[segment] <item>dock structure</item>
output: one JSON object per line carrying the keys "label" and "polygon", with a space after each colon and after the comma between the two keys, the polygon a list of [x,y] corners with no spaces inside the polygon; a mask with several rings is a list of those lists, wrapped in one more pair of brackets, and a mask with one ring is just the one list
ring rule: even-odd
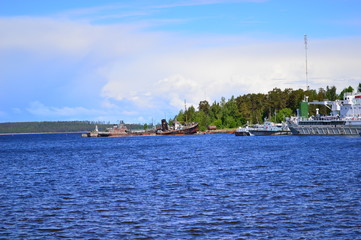
{"label": "dock structure", "polygon": [[361,127],[359,126],[349,126],[345,125],[341,126],[339,125],[337,126],[299,126],[292,129],[290,130],[294,133],[292,134],[301,135],[358,135],[361,131]]}

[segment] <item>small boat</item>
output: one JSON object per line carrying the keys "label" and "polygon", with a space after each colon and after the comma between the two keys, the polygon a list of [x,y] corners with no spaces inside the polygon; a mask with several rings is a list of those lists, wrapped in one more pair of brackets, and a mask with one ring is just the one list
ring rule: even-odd
{"label": "small boat", "polygon": [[241,127],[237,128],[235,132],[235,136],[250,136],[249,127],[247,126],[245,127]]}
{"label": "small boat", "polygon": [[290,135],[291,133],[291,132],[287,126],[283,123],[277,124],[272,122],[266,121],[265,120],[264,124],[256,128],[250,129],[249,132],[251,136],[262,136],[281,135]]}
{"label": "small boat", "polygon": [[236,130],[235,135],[236,136],[261,136],[280,135],[287,135],[291,134],[290,130],[288,128],[284,123],[280,124],[272,123],[274,122],[265,121],[263,125],[261,124],[251,125],[253,126],[240,127]]}
{"label": "small boat", "polygon": [[164,119],[162,119],[162,124],[161,129],[158,129],[156,133],[158,135],[182,135],[195,134],[198,130],[198,123],[187,123],[184,125],[183,125],[178,121],[174,121],[173,126],[169,127],[167,121]]}

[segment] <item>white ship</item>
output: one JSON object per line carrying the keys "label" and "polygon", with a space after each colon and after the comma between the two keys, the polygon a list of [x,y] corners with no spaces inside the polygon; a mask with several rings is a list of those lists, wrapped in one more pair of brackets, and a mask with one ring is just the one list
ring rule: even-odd
{"label": "white ship", "polygon": [[287,135],[291,134],[291,133],[289,129],[284,123],[279,123],[279,124],[271,122],[265,120],[264,124],[257,124],[252,126],[240,127],[235,131],[235,135],[238,136],[262,136],[281,135]]}
{"label": "white ship", "polygon": [[[361,134],[361,92],[356,93],[344,93],[344,100],[314,102],[308,102],[307,99],[301,103],[300,111],[297,116],[287,120],[288,127],[294,135],[357,135]],[[318,109],[316,109],[316,116],[308,117],[308,104],[318,104],[327,106],[331,110],[331,114],[328,116],[322,116],[318,113]]]}
{"label": "white ship", "polygon": [[263,125],[260,127],[252,129],[249,129],[249,132],[251,136],[262,136],[281,135],[287,135],[291,134],[291,133],[288,127],[283,123],[275,123],[267,121],[265,121]]}

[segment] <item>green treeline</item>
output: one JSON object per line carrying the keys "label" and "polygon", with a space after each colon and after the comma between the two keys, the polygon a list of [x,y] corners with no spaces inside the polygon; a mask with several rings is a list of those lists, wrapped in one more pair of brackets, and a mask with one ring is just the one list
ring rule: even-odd
{"label": "green treeline", "polygon": [[[213,125],[219,129],[230,128],[234,128],[245,125],[247,122],[251,124],[262,123],[265,118],[275,122],[279,122],[284,121],[285,117],[295,115],[301,101],[308,95],[310,101],[321,101],[326,99],[332,101],[338,99],[343,99],[344,92],[351,92],[354,90],[351,86],[343,90],[338,95],[335,86],[327,86],[326,89],[321,88],[317,91],[312,89],[306,91],[301,89],[295,90],[288,88],[283,90],[276,88],[266,94],[247,94],[236,97],[232,96],[227,102],[223,96],[219,102],[214,101],[211,105],[205,100],[200,102],[197,111],[193,105],[184,111],[182,110],[175,116],[175,120],[182,122],[198,122],[201,131],[206,130],[208,126]],[[320,108],[320,114],[329,114],[329,109],[324,106],[309,105],[310,116],[315,114],[316,108]],[[361,82],[356,90],[361,91]]]}
{"label": "green treeline", "polygon": [[[18,122],[0,123],[0,133],[48,133],[55,132],[59,133],[64,132],[86,132],[94,130],[97,124],[99,130],[102,131],[108,128],[112,127],[117,124],[108,123],[97,121],[45,121],[43,122]],[[128,129],[143,129],[143,125],[137,124],[126,124]]]}

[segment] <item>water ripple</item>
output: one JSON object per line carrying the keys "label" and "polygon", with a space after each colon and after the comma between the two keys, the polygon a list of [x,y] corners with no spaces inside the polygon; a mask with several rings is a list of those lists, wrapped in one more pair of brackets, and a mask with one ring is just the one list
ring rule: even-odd
{"label": "water ripple", "polygon": [[361,207],[361,168],[360,159],[345,156],[359,156],[360,138],[328,137],[304,137],[286,136],[258,138],[246,138],[223,135],[116,138],[81,138],[76,134],[39,135],[0,136],[0,239],[168,239],[264,239],[268,238],[285,239],[356,239],[360,237]]}

